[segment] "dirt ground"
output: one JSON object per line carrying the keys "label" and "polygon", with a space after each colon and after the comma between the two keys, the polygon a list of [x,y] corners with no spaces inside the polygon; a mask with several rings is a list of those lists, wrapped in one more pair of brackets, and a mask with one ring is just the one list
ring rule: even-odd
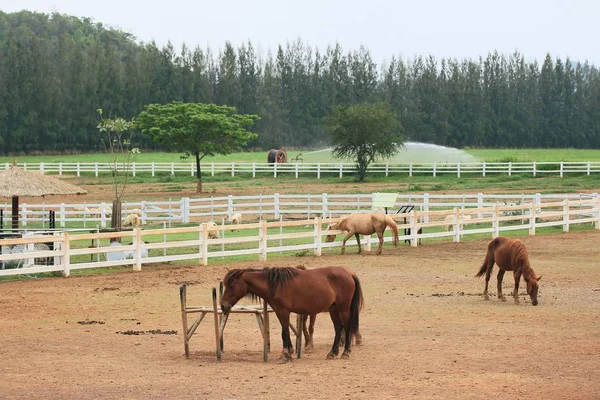
{"label": "dirt ground", "polygon": [[[521,294],[521,304],[482,299],[483,279],[473,278],[483,259],[487,241],[429,244],[417,248],[385,246],[383,255],[356,255],[354,247],[343,257],[336,248],[319,257],[289,257],[275,259],[264,264],[257,262],[223,266],[197,266],[165,265],[144,267],[142,272],[124,272],[92,276],[0,282],[0,399],[74,398],[78,399],[119,398],[132,399],[276,399],[284,398],[323,399],[378,399],[395,398],[440,399],[503,398],[600,399],[600,235],[597,231],[529,237],[524,238],[534,268],[542,276],[538,307],[531,306],[528,296]],[[302,264],[309,268],[331,265],[347,265],[357,272],[362,282],[366,304],[361,316],[362,346],[355,346],[350,359],[324,360],[333,339],[333,327],[326,313],[317,318],[314,350],[287,364],[276,363],[281,349],[280,327],[275,318],[271,324],[272,348],[269,363],[262,363],[261,338],[255,318],[245,315],[232,315],[226,329],[224,360],[215,361],[213,320],[206,318],[191,341],[191,359],[184,358],[178,286],[187,281],[189,305],[211,305],[210,290],[225,275],[226,267],[293,266]],[[512,292],[512,277],[506,274],[504,294]],[[129,330],[152,332],[141,335],[127,335],[120,333]],[[495,273],[490,288],[496,288]]]}

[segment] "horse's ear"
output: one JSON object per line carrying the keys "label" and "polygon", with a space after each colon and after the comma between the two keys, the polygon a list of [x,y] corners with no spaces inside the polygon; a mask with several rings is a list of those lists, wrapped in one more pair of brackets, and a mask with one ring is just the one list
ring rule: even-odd
{"label": "horse's ear", "polygon": [[541,275],[535,279],[538,281],[540,281],[540,279],[541,279],[543,275]]}

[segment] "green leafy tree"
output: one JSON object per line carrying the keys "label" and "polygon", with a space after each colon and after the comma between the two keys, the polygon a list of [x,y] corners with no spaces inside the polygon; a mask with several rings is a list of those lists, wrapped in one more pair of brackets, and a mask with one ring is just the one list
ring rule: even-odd
{"label": "green leafy tree", "polygon": [[237,114],[234,107],[195,103],[173,102],[165,105],[155,104],[147,105],[135,120],[135,127],[143,133],[150,135],[154,141],[172,150],[185,152],[185,157],[194,156],[196,161],[197,180],[197,193],[202,192],[201,160],[206,156],[213,156],[217,154],[225,155],[241,149],[251,140],[256,139],[257,135],[247,130],[260,117],[250,114]]}
{"label": "green leafy tree", "polygon": [[334,145],[333,156],[339,159],[350,159],[354,160],[359,181],[363,181],[370,164],[380,158],[388,158],[394,155],[402,145],[404,139],[401,124],[386,104],[363,104],[336,107],[330,115],[325,118],[325,129],[329,136],[330,142]]}

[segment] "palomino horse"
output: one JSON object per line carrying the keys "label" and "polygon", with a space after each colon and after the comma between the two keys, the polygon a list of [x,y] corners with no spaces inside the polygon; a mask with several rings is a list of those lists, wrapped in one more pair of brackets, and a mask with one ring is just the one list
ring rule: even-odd
{"label": "palomino horse", "polygon": [[[310,349],[314,349],[313,333],[314,335],[314,327],[316,320],[316,314],[309,315],[302,315],[303,323],[303,330],[305,341],[305,348]],[[355,343],[359,346],[362,342],[362,336],[359,329],[357,329],[355,339]],[[340,341],[341,345],[345,345],[345,333],[343,329]],[[295,268],[302,270],[306,270],[306,266],[300,265]],[[344,266],[354,277],[355,273],[348,268]],[[310,321],[307,325],[307,321],[310,316]]]}
{"label": "palomino horse", "polygon": [[527,293],[531,299],[532,305],[536,306],[538,303],[537,296],[539,287],[538,282],[542,277],[537,277],[528,260],[528,254],[524,245],[520,240],[503,237],[497,237],[489,242],[487,253],[482,266],[475,277],[481,277],[485,272],[486,276],[484,295],[485,299],[489,301],[488,290],[488,285],[493,267],[494,263],[498,264],[499,270],[497,277],[498,298],[503,301],[507,301],[502,292],[502,281],[505,271],[513,271],[515,281],[514,294],[513,293],[515,304],[519,304],[518,292],[520,279],[522,275],[527,285]]}
{"label": "palomino horse", "polygon": [[338,355],[342,329],[345,328],[345,343],[342,357],[349,357],[351,342],[359,327],[359,312],[363,304],[363,295],[358,278],[343,267],[329,267],[307,270],[302,270],[291,267],[279,268],[249,269],[234,269],[229,271],[224,278],[225,289],[221,301],[222,312],[227,312],[244,296],[264,298],[275,312],[282,326],[283,352],[281,358],[284,362],[290,360],[293,349],[289,331],[289,316],[290,312],[302,315],[311,315],[326,311],[329,311],[335,330],[335,336],[332,348],[326,359],[332,359]]}
{"label": "palomino horse", "polygon": [[[338,230],[347,231],[348,233],[343,240],[341,254],[345,254],[345,245],[347,240],[354,235],[356,238],[359,250],[358,253],[362,253],[359,234],[370,235],[377,233],[379,240],[379,246],[376,254],[381,254],[384,240],[383,235],[387,225],[393,230],[394,246],[398,247],[398,230],[396,222],[388,215],[377,212],[370,213],[355,213],[342,217],[336,222],[329,224],[326,230]],[[331,242],[335,240],[335,235],[328,235],[325,242]]]}

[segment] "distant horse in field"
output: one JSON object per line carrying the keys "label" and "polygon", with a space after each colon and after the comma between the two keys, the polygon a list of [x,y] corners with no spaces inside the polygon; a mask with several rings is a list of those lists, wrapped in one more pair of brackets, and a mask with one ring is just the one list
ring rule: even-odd
{"label": "distant horse in field", "polygon": [[529,262],[528,254],[524,245],[520,240],[503,237],[497,237],[489,242],[487,253],[482,266],[475,277],[481,277],[485,272],[486,276],[484,295],[485,299],[489,301],[488,290],[488,285],[493,267],[494,263],[498,264],[499,270],[497,277],[498,298],[503,301],[507,301],[502,292],[502,281],[505,271],[513,271],[515,281],[514,294],[513,293],[515,304],[519,304],[518,290],[521,276],[524,278],[527,288],[527,293],[531,299],[532,305],[536,306],[538,303],[537,296],[539,287],[538,282],[542,277],[537,277]]}
{"label": "distant horse in field", "polygon": [[221,309],[227,313],[242,297],[247,296],[254,299],[263,298],[275,312],[282,326],[283,351],[281,361],[290,361],[293,349],[289,331],[289,316],[291,312],[301,315],[312,315],[322,312],[329,311],[335,330],[335,336],[332,348],[326,359],[333,359],[338,355],[342,330],[345,328],[345,343],[342,357],[347,359],[351,350],[351,342],[359,327],[359,313],[363,304],[363,296],[360,283],[357,277],[343,267],[327,267],[308,270],[302,270],[291,267],[281,268],[247,269],[232,269],[224,277],[224,291],[221,301]]}
{"label": "distant horse in field", "polygon": [[[358,253],[362,253],[359,235],[371,235],[376,232],[379,239],[379,246],[376,254],[381,254],[384,241],[384,233],[387,226],[393,230],[394,246],[398,247],[398,228],[396,222],[388,215],[377,212],[370,213],[355,213],[342,217],[336,222],[329,224],[326,230],[340,230],[349,232],[342,241],[341,255],[345,253],[345,247],[346,241],[354,235],[356,238],[359,250]],[[331,242],[335,240],[335,235],[328,235],[325,242]]]}
{"label": "distant horse in field", "polygon": [[[303,332],[305,340],[305,348],[310,349],[314,349],[313,333],[314,335],[314,327],[316,320],[316,314],[309,315],[302,315],[303,323]],[[358,346],[362,343],[362,336],[358,328],[357,330],[355,338],[355,342]],[[341,345],[345,345],[345,332],[343,329],[340,341]],[[302,266],[298,266],[295,268],[302,270],[306,270],[306,267]],[[345,268],[355,276],[354,272],[348,268],[344,267]],[[307,321],[310,316],[310,321],[308,325]]]}

